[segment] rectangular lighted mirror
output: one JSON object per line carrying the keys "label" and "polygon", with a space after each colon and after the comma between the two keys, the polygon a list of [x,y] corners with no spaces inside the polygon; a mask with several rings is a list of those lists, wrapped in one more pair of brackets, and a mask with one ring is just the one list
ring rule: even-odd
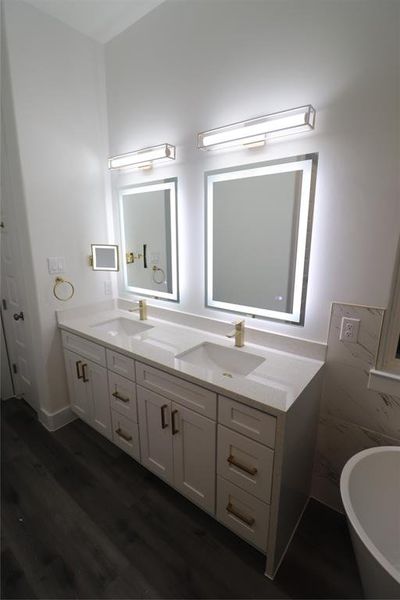
{"label": "rectangular lighted mirror", "polygon": [[213,308],[300,324],[304,322],[308,267],[317,162],[317,153],[303,156],[225,169],[206,173],[206,305]]}
{"label": "rectangular lighted mirror", "polygon": [[90,263],[93,270],[98,271],[119,271],[118,245],[91,244],[92,252]]}
{"label": "rectangular lighted mirror", "polygon": [[126,290],[136,293],[175,301],[179,301],[178,270],[177,228],[177,178],[170,178],[165,180],[131,186],[120,191],[120,210],[124,284]]}

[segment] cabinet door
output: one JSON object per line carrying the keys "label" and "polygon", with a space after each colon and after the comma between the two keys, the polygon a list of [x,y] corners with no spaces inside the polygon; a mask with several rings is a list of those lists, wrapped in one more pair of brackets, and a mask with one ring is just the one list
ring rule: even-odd
{"label": "cabinet door", "polygon": [[174,487],[196,504],[210,513],[215,514],[215,488],[216,466],[216,423],[207,418],[172,402],[171,425],[173,441],[174,475]]}
{"label": "cabinet door", "polygon": [[69,393],[71,409],[83,420],[89,423],[92,423],[92,409],[91,400],[88,394],[87,387],[83,380],[82,366],[87,360],[68,350],[64,349],[64,355]]}
{"label": "cabinet door", "polygon": [[107,370],[103,367],[84,359],[82,367],[83,375],[83,379],[87,392],[91,406],[92,415],[91,424],[94,428],[106,437],[112,440],[111,414],[108,390],[108,385]]}
{"label": "cabinet door", "polygon": [[160,477],[172,484],[173,480],[172,445],[171,428],[171,402],[165,398],[155,393],[141,387],[137,385],[137,393],[139,421],[141,459],[142,464]]}

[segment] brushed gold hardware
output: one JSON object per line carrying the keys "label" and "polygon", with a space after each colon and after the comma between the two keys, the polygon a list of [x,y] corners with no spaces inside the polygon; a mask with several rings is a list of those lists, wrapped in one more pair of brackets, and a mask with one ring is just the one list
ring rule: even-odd
{"label": "brushed gold hardware", "polygon": [[85,382],[85,383],[89,381],[89,379],[87,375],[86,368],[87,370],[87,364],[85,363],[83,364],[82,365],[82,370],[83,382]]}
{"label": "brushed gold hardware", "polygon": [[238,510],[229,502],[226,508],[227,512],[233,515],[250,527],[255,524],[255,520],[253,517],[249,517],[245,515]]}
{"label": "brushed gold hardware", "polygon": [[139,300],[138,307],[130,309],[129,308],[129,312],[134,312],[139,311],[140,319],[141,320],[146,320],[147,318],[147,303],[145,299]]}
{"label": "brushed gold hardware", "polygon": [[227,372],[223,372],[222,375],[229,378],[233,378],[233,375],[231,373]]}
{"label": "brushed gold hardware", "polygon": [[79,368],[82,363],[82,361],[78,360],[80,361],[76,361],[76,367],[77,377],[78,379],[82,379],[83,378],[83,374],[81,373],[80,372]]}
{"label": "brushed gold hardware", "polygon": [[130,400],[129,397],[125,397],[120,395],[118,391],[116,391],[112,393],[112,396],[121,401],[125,403],[129,403]]}
{"label": "brushed gold hardware", "polygon": [[126,252],[126,262],[127,264],[131,264],[135,262],[135,260],[138,260],[143,257],[143,254],[139,253],[138,254],[134,254],[134,252]]}
{"label": "brushed gold hardware", "polygon": [[165,404],[161,406],[161,425],[162,429],[164,429],[168,427],[168,423],[166,422],[165,411],[168,407],[168,406],[169,405]]}
{"label": "brushed gold hardware", "polygon": [[231,455],[227,458],[227,462],[231,465],[234,466],[247,473],[251,475],[256,475],[258,471],[257,468],[253,467],[248,467],[245,465],[241,463],[232,455]]}
{"label": "brushed gold hardware", "polygon": [[178,410],[173,410],[171,414],[172,424],[172,434],[174,435],[180,432],[176,425],[175,419],[175,415],[179,414],[178,413]]}
{"label": "brushed gold hardware", "polygon": [[265,139],[263,140],[256,141],[250,142],[245,142],[241,145],[244,145],[242,146],[249,149],[252,148],[256,148],[265,146],[266,143]]}
{"label": "brushed gold hardware", "polygon": [[132,436],[125,434],[121,428],[119,426],[116,430],[117,435],[126,441],[128,441],[128,442],[132,440]]}
{"label": "brushed gold hardware", "polygon": [[93,267],[93,255],[89,255],[88,258],[88,262],[89,266]]}
{"label": "brushed gold hardware", "polygon": [[153,265],[152,270],[153,271],[152,278],[153,282],[157,284],[162,284],[164,283],[166,279],[165,275],[165,271],[161,268],[155,265]]}
{"label": "brushed gold hardware", "polygon": [[[71,282],[65,279],[60,277],[56,277],[54,286],[53,287],[53,294],[58,300],[63,301],[67,301],[72,298],[75,292],[75,288]],[[57,290],[58,286],[64,283],[70,286],[70,291],[69,295],[65,298],[62,297],[58,295]]]}
{"label": "brushed gold hardware", "polygon": [[242,320],[234,323],[235,327],[233,331],[225,337],[231,338],[235,337],[235,346],[238,347],[243,347],[244,345],[245,327],[245,322],[246,321]]}

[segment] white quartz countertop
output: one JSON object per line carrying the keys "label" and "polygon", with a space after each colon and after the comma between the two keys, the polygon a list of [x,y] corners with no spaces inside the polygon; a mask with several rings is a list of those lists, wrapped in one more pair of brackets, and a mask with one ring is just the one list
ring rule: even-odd
{"label": "white quartz countertop", "polygon": [[242,348],[235,348],[238,352],[254,354],[265,359],[250,375],[242,376],[233,374],[228,377],[222,373],[180,360],[176,356],[204,342],[209,342],[229,348],[234,348],[234,339],[159,319],[151,318],[140,322],[152,327],[145,331],[132,335],[112,333],[96,328],[96,325],[120,318],[139,322],[139,314],[120,309],[113,309],[94,313],[89,316],[67,316],[61,311],[57,314],[59,327],[111,349],[185,379],[191,382],[273,414],[279,414],[287,412],[303,390],[325,364],[321,361],[249,343]]}

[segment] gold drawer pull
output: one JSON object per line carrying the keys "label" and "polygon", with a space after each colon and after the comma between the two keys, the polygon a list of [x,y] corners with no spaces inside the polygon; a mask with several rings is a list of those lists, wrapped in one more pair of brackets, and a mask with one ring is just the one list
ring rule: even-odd
{"label": "gold drawer pull", "polygon": [[123,439],[128,442],[132,440],[132,436],[127,435],[120,429],[122,428],[118,428],[116,431],[117,435]]}
{"label": "gold drawer pull", "polygon": [[167,408],[168,410],[168,406],[167,404],[165,404],[160,407],[161,412],[161,425],[162,429],[164,429],[168,427],[168,423],[166,421],[165,412]]}
{"label": "gold drawer pull", "polygon": [[82,365],[82,370],[83,382],[89,382],[89,377],[88,379],[86,368],[87,370],[87,364],[85,363],[83,364]]}
{"label": "gold drawer pull", "polygon": [[76,360],[76,370],[78,380],[83,378],[83,375],[80,371],[80,366],[82,365],[82,361],[78,360],[77,362]]}
{"label": "gold drawer pull", "polygon": [[234,456],[230,455],[227,460],[228,463],[251,475],[256,475],[258,471],[256,467],[249,467],[237,461]]}
{"label": "gold drawer pull", "polygon": [[116,391],[112,393],[112,396],[121,401],[125,403],[129,403],[130,399],[127,397],[121,396],[118,391]]}
{"label": "gold drawer pull", "polygon": [[180,432],[179,431],[179,430],[176,423],[175,416],[178,416],[178,410],[173,410],[171,415],[172,417],[172,434],[174,435]]}
{"label": "gold drawer pull", "polygon": [[226,508],[227,512],[233,515],[243,522],[247,525],[249,526],[253,526],[255,522],[255,520],[253,517],[249,517],[245,515],[244,515],[239,511],[230,503],[229,502]]}

